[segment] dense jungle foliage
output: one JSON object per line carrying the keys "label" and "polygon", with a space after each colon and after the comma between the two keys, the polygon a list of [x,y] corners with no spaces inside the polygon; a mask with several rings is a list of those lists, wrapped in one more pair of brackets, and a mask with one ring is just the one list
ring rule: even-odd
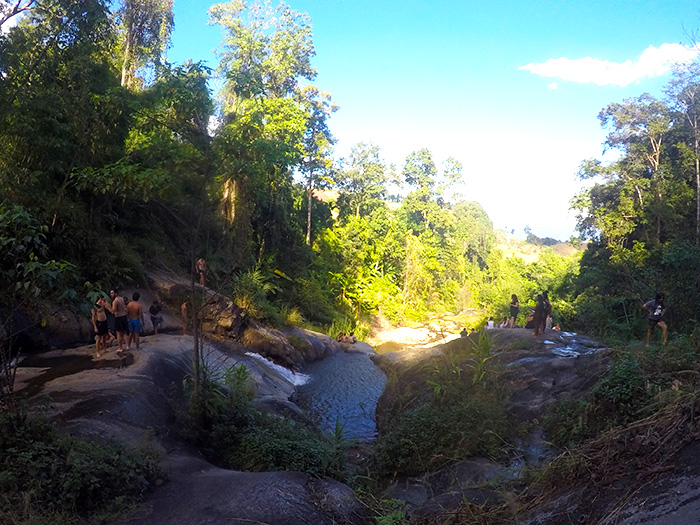
{"label": "dense jungle foliage", "polygon": [[[305,322],[320,327],[353,326],[368,313],[379,313],[395,322],[421,318],[428,312],[473,308],[494,315],[506,315],[512,292],[527,303],[540,289],[549,288],[569,318],[577,268],[577,256],[564,258],[545,251],[538,262],[527,264],[518,258],[505,258],[495,247],[493,225],[480,205],[456,195],[455,188],[462,179],[462,164],[449,157],[440,166],[426,148],[410,153],[401,169],[386,165],[376,144],[357,143],[346,158],[335,161],[329,119],[338,108],[329,95],[309,83],[317,76],[311,62],[314,52],[309,18],[284,5],[226,3],[210,7],[210,20],[225,31],[216,72],[197,62],[170,65],[164,58],[172,29],[172,1],[106,3],[101,0],[40,0],[31,4],[18,23],[0,36],[0,188],[2,217],[22,216],[21,223],[5,219],[1,227],[3,280],[12,285],[31,262],[35,274],[50,264],[58,267],[50,286],[30,287],[37,295],[55,291],[77,303],[85,302],[98,289],[141,283],[148,268],[163,268],[190,274],[194,261],[203,256],[208,262],[210,286],[234,296],[255,315],[272,323]],[[22,290],[4,286],[3,304],[14,304]],[[388,203],[390,187],[405,194],[400,203]],[[222,86],[217,94],[210,92],[213,78]]]}

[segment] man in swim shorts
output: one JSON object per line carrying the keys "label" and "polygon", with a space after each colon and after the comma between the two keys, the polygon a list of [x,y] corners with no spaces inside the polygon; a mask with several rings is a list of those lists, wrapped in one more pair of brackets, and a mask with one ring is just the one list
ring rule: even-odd
{"label": "man in swim shorts", "polygon": [[139,292],[133,292],[132,299],[126,307],[128,318],[129,335],[127,345],[127,350],[130,350],[132,341],[134,342],[136,350],[140,350],[140,334],[145,323],[144,318],[143,309],[139,302],[140,296]]}
{"label": "man in swim shorts", "polygon": [[107,304],[105,304],[105,308],[115,316],[115,331],[117,336],[118,346],[117,354],[123,352],[123,345],[128,333],[128,326],[126,306],[122,297],[118,293],[118,289],[110,289],[110,296],[113,300],[111,307]]}

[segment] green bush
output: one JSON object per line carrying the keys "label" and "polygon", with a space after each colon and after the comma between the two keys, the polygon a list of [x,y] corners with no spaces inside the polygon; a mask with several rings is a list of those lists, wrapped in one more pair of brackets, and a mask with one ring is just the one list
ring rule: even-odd
{"label": "green bush", "polygon": [[447,348],[445,356],[428,367],[424,386],[417,382],[424,376],[413,372],[408,376],[399,376],[392,387],[402,399],[397,399],[393,409],[387,408],[382,431],[372,456],[372,467],[376,477],[383,478],[392,474],[415,475],[436,470],[448,464],[465,459],[476,454],[493,454],[504,445],[503,437],[508,429],[503,393],[495,381],[495,376],[486,365],[490,358],[491,340],[485,336],[476,341],[460,341]]}
{"label": "green bush", "polygon": [[687,370],[694,370],[698,359],[698,348],[692,339],[681,338],[676,344],[662,347],[652,346],[648,348],[634,347],[621,349],[607,373],[582,400],[561,403],[554,406],[545,419],[545,429],[550,439],[556,444],[562,446],[571,446],[598,435],[602,432],[620,425],[624,425],[652,414],[663,406],[663,393],[695,378],[695,372],[688,374]]}
{"label": "green bush", "polygon": [[117,444],[99,444],[59,434],[55,425],[42,418],[4,414],[0,418],[0,491],[2,495],[0,511],[7,514],[27,512],[28,507],[33,513],[74,515],[85,517],[96,513],[115,512],[139,499],[154,483],[160,475],[155,458],[142,451],[125,449]]}
{"label": "green bush", "polygon": [[334,302],[325,286],[314,278],[299,278],[295,280],[295,286],[287,292],[287,301],[299,309],[303,318],[315,324],[326,325],[330,325],[339,314],[339,309],[335,306]]}
{"label": "green bush", "polygon": [[201,405],[204,412],[203,417],[197,418],[193,412],[188,421],[188,426],[198,441],[202,451],[209,461],[224,468],[254,471],[268,471],[283,470],[302,471],[314,476],[330,476],[342,479],[344,475],[342,467],[334,459],[347,445],[347,441],[330,439],[314,428],[259,411],[252,405],[252,396],[248,387],[248,373],[244,365],[227,370],[223,379],[224,385],[219,385],[210,380],[205,382],[201,399]]}

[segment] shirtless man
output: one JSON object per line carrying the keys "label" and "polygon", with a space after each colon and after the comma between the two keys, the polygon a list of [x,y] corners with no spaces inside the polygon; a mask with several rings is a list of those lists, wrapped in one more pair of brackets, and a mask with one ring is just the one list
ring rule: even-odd
{"label": "shirtless man", "polygon": [[97,301],[94,308],[92,310],[92,321],[96,336],[96,357],[101,357],[100,350],[106,351],[107,347],[108,323],[105,308],[106,301],[104,297],[100,297]]}
{"label": "shirtless man", "polygon": [[139,292],[133,292],[132,299],[126,306],[128,318],[129,335],[127,345],[127,350],[130,350],[132,341],[134,342],[136,350],[140,350],[140,334],[145,323],[144,318],[143,310],[139,302],[140,296]]}
{"label": "shirtless man", "polygon": [[123,352],[123,346],[128,330],[128,326],[126,306],[122,297],[118,295],[118,290],[112,289],[110,292],[110,296],[113,300],[111,308],[108,303],[105,303],[104,307],[115,316],[115,329],[117,336],[118,348],[117,353]]}

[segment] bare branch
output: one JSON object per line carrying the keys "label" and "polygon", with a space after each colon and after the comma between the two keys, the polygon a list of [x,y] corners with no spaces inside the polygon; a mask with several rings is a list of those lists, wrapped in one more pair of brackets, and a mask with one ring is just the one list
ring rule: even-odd
{"label": "bare branch", "polygon": [[0,0],[0,29],[10,19],[23,12],[30,10],[36,2],[36,0],[17,0],[14,4],[8,0]]}

